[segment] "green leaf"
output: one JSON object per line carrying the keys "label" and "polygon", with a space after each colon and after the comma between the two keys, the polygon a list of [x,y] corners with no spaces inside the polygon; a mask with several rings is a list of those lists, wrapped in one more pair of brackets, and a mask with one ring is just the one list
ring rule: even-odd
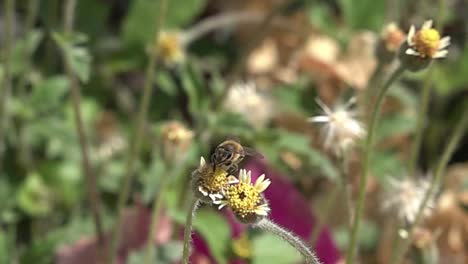
{"label": "green leaf", "polygon": [[42,40],[44,35],[42,31],[38,30],[34,30],[27,33],[24,39],[22,39],[16,42],[12,52],[12,70],[13,76],[24,72],[28,68],[31,61],[30,57],[36,50],[39,44]]}
{"label": "green leaf", "polygon": [[32,174],[27,177],[23,183],[19,188],[17,195],[17,199],[18,205],[24,212],[32,216],[44,216],[51,212],[52,206],[51,194],[49,189],[38,174]]}
{"label": "green leaf", "polygon": [[[158,0],[136,0],[131,2],[132,4],[128,15],[124,22],[123,29],[123,38],[128,42],[138,44],[143,46],[153,42],[158,16],[160,16],[158,8],[160,4]],[[171,0],[167,2],[167,9],[165,14],[162,14],[165,16],[164,25],[166,28],[179,29],[191,22],[200,12],[205,5],[206,0]]]}
{"label": "green leaf", "polygon": [[75,33],[71,37],[66,37],[61,34],[55,32],[51,35],[61,50],[66,62],[77,76],[79,80],[85,83],[88,82],[90,77],[91,63],[92,58],[88,51],[88,49],[83,46],[87,41],[86,35],[79,33]]}
{"label": "green leaf", "polygon": [[57,75],[48,78],[40,82],[33,90],[30,97],[30,106],[37,112],[44,112],[50,110],[52,110],[57,107],[63,102],[63,98],[68,90],[68,81],[66,77],[61,75]]}
{"label": "green leaf", "polygon": [[416,116],[411,116],[400,114],[396,114],[391,116],[387,116],[382,120],[377,128],[376,135],[376,141],[380,141],[384,140],[389,137],[404,134],[408,134],[415,130],[416,120]]}
{"label": "green leaf", "polygon": [[311,165],[318,167],[324,174],[324,175],[333,179],[338,179],[338,173],[335,167],[328,157],[320,152],[316,150],[311,146],[310,142],[310,138],[306,136],[301,134],[278,130],[278,138],[275,144],[280,149],[287,149],[302,155],[306,157]]}
{"label": "green leaf", "polygon": [[378,180],[382,182],[386,176],[393,175],[405,175],[405,167],[403,162],[399,158],[397,153],[380,151],[375,153],[371,158],[370,169],[372,173]]}
{"label": "green leaf", "polygon": [[298,263],[302,260],[302,256],[297,252],[297,250],[284,241],[278,237],[272,234],[268,233],[263,233],[253,238],[252,244],[253,248],[252,264],[261,264],[268,263],[283,264]]}
{"label": "green leaf", "polygon": [[230,232],[230,228],[228,224],[224,218],[219,214],[213,211],[209,210],[199,210],[197,213],[193,224],[196,231],[198,231],[205,240],[209,247],[211,252],[217,263],[224,264],[222,263],[227,263],[226,257],[226,253],[231,237]]}
{"label": "green leaf", "polygon": [[346,23],[345,24],[355,30],[360,29],[367,29],[377,31],[383,26],[386,12],[386,1],[362,0],[357,1],[353,0],[340,0],[341,7],[344,14],[345,19]]}

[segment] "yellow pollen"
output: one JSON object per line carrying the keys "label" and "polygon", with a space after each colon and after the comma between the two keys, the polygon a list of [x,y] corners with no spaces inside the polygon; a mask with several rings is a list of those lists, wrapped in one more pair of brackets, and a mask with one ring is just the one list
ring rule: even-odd
{"label": "yellow pollen", "polygon": [[262,200],[260,193],[255,189],[255,187],[250,184],[243,182],[233,185],[229,186],[226,190],[225,195],[230,207],[236,215],[244,218],[248,215],[254,214],[256,209]]}
{"label": "yellow pollen", "polygon": [[225,170],[218,168],[216,168],[215,172],[212,174],[203,175],[200,179],[200,185],[207,190],[211,192],[219,192],[228,185],[228,177],[227,179],[228,174]]}
{"label": "yellow pollen", "polygon": [[424,57],[430,57],[434,56],[438,49],[440,41],[440,35],[438,31],[434,29],[422,29],[416,33],[413,40],[415,44],[415,49]]}

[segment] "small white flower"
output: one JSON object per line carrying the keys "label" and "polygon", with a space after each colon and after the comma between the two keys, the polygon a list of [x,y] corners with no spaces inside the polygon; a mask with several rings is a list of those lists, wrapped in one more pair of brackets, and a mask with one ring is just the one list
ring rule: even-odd
{"label": "small white flower", "polygon": [[407,36],[407,43],[409,47],[405,52],[407,55],[411,55],[416,56],[423,58],[433,58],[431,59],[443,58],[447,56],[448,52],[446,48],[450,45],[450,37],[448,36],[441,38],[439,32],[435,29],[432,28],[433,20],[429,20],[424,22],[424,23],[419,31],[416,31],[415,27],[416,26],[412,25],[409,32]]}
{"label": "small white flower", "polygon": [[[419,209],[427,192],[430,187],[430,182],[424,179],[414,180],[409,179],[397,180],[392,178],[389,180],[390,188],[385,194],[382,206],[384,210],[395,212],[400,220],[406,221],[408,223],[413,223],[415,220]],[[428,201],[427,205],[423,212],[424,216],[429,216],[434,205],[434,197],[431,197]]]}
{"label": "small white flower", "polygon": [[309,122],[320,123],[325,123],[322,132],[325,138],[325,142],[324,144],[325,148],[332,148],[337,153],[353,145],[358,140],[364,138],[366,132],[361,123],[356,118],[356,113],[349,108],[355,103],[355,98],[351,98],[346,104],[337,106],[332,110],[319,99],[316,99],[317,103],[322,109],[324,111],[324,115],[315,116],[308,119]]}
{"label": "small white flower", "polygon": [[269,97],[258,91],[258,90],[253,82],[245,82],[241,83],[235,83],[230,87],[224,104],[224,108],[229,111],[237,113],[245,117],[248,122],[255,128],[260,128],[266,125],[273,115],[273,104]]}

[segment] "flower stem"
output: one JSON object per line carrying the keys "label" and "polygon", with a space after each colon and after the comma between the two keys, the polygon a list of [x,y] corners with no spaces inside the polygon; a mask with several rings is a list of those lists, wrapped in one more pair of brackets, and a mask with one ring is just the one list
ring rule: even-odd
{"label": "flower stem", "polygon": [[194,216],[198,207],[200,203],[200,199],[194,199],[187,214],[184,233],[183,250],[182,264],[188,264],[190,254],[191,244],[191,237],[193,221]]}
{"label": "flower stem", "polygon": [[432,196],[436,188],[439,184],[442,176],[445,170],[450,158],[455,150],[460,140],[464,134],[467,128],[468,124],[468,109],[466,109],[456,127],[453,133],[450,138],[450,140],[446,146],[442,155],[434,171],[433,177],[429,189],[426,193],[422,202],[418,210],[414,223],[412,224],[408,233],[408,238],[402,243],[400,243],[401,247],[396,248],[395,256],[392,263],[401,263],[402,259],[406,253],[409,247],[416,228],[422,219],[423,213],[426,207],[429,200]]}
{"label": "flower stem", "polygon": [[302,254],[305,259],[307,264],[319,264],[321,263],[317,256],[313,253],[311,249],[299,238],[294,235],[289,231],[274,223],[266,218],[264,218],[254,225],[259,228],[273,233],[278,236],[282,239],[287,242]]}
{"label": "flower stem", "polygon": [[5,22],[4,26],[5,30],[4,42],[4,46],[2,59],[4,67],[4,74],[3,83],[0,84],[0,170],[2,170],[3,162],[3,158],[6,147],[5,137],[5,133],[7,125],[7,108],[8,98],[10,94],[12,82],[11,69],[12,58],[11,57],[12,52],[12,48],[14,44],[14,28],[15,0],[5,0],[4,4],[5,16]]}
{"label": "flower stem", "polygon": [[[100,243],[103,243],[104,237],[100,212],[101,201],[97,187],[96,176],[93,171],[91,165],[87,138],[85,132],[84,123],[81,114],[81,104],[80,102],[81,98],[79,81],[76,75],[73,71],[68,61],[64,58],[64,64],[70,87],[70,92],[76,127],[79,139],[81,150],[82,162],[83,170],[85,174],[85,181],[87,190],[88,200],[92,213],[97,236]],[[73,32],[74,12],[76,5],[76,0],[66,0],[64,7],[64,31],[65,35],[70,36]]]}
{"label": "flower stem", "polygon": [[409,163],[409,175],[413,177],[415,176],[417,164],[419,156],[419,153],[422,141],[422,137],[424,129],[426,122],[426,114],[428,106],[430,99],[431,89],[431,85],[433,68],[430,68],[427,73],[423,87],[420,104],[419,106],[416,124],[416,129],[411,151]]}
{"label": "flower stem", "polygon": [[[122,189],[119,191],[117,206],[118,214],[117,219],[112,232],[110,248],[108,257],[111,263],[115,263],[115,256],[117,251],[118,243],[120,239],[119,229],[122,222],[124,208],[130,193],[130,188],[134,175],[134,164],[141,149],[142,144],[144,129],[146,122],[150,100],[153,92],[152,83],[155,75],[157,52],[154,48],[150,48],[150,52],[149,61],[146,69],[143,89],[143,93],[141,97],[141,102],[135,126],[135,130],[133,134],[132,143],[130,147],[128,158],[126,164],[126,168],[124,176]],[[153,41],[156,41],[165,16],[167,5],[167,0],[160,0],[156,13],[157,18]]]}
{"label": "flower stem", "polygon": [[399,66],[385,83],[379,92],[376,100],[375,107],[373,110],[369,125],[365,148],[364,161],[362,167],[362,173],[359,186],[358,202],[355,209],[353,224],[351,228],[351,240],[347,251],[346,264],[352,264],[354,261],[354,257],[356,252],[359,229],[366,198],[366,188],[369,171],[370,158],[372,157],[372,150],[376,127],[381,107],[386,93],[391,85],[404,71],[404,67]]}

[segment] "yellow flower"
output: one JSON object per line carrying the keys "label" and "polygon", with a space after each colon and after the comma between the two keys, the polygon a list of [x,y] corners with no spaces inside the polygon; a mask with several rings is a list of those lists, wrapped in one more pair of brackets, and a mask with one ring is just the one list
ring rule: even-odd
{"label": "yellow flower", "polygon": [[193,172],[192,176],[193,178],[193,189],[196,194],[200,198],[205,202],[215,202],[223,198],[222,191],[231,184],[240,182],[234,176],[230,175],[224,170],[218,167],[214,168],[213,164],[206,163],[205,159],[201,156],[199,168]]}
{"label": "yellow flower", "polygon": [[270,179],[265,179],[265,175],[263,174],[257,179],[253,185],[251,182],[251,172],[244,169],[241,169],[239,175],[239,182],[228,186],[228,187],[223,190],[224,199],[216,202],[219,205],[218,210],[228,205],[234,213],[241,221],[249,223],[256,222],[269,214],[270,209],[266,201],[263,197],[262,194],[268,187],[271,183]]}
{"label": "yellow flower", "polygon": [[159,37],[156,44],[156,48],[159,55],[163,60],[165,64],[171,65],[179,63],[183,61],[185,57],[185,50],[182,33],[177,31],[162,31],[159,35]]}
{"label": "yellow flower", "polygon": [[423,58],[429,58],[434,59],[439,58],[443,58],[447,56],[448,52],[446,48],[450,45],[450,37],[448,36],[441,38],[440,34],[437,30],[432,28],[433,20],[427,20],[423,25],[419,31],[416,31],[414,25],[412,25],[408,34],[407,39],[407,43],[409,47],[406,49],[405,54],[410,55],[417,56]]}
{"label": "yellow flower", "polygon": [[404,40],[405,38],[405,33],[400,29],[396,23],[392,22],[392,23],[388,24],[383,30],[381,34],[381,39],[384,43],[385,47],[388,52],[392,52],[395,53],[399,48],[401,44]]}

